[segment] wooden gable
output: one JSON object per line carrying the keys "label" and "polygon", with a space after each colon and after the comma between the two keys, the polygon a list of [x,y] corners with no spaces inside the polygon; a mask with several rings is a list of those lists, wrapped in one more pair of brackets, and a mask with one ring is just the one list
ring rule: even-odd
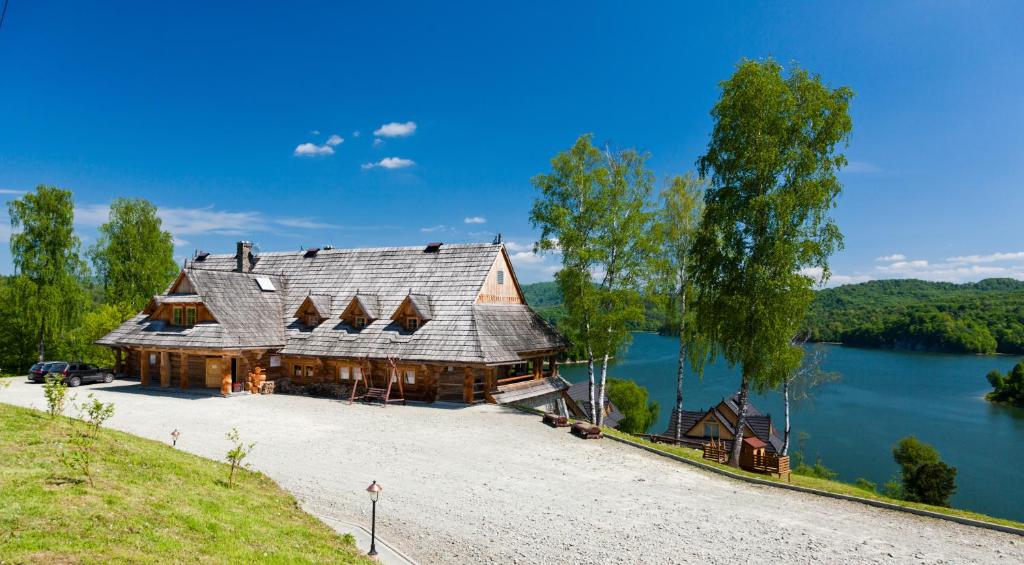
{"label": "wooden gable", "polygon": [[318,325],[330,317],[332,298],[328,295],[307,295],[299,306],[294,315],[299,321],[308,326],[312,327]]}
{"label": "wooden gable", "polygon": [[410,331],[414,331],[433,318],[429,297],[425,295],[410,293],[401,303],[393,314],[390,319],[396,321]]}
{"label": "wooden gable", "polygon": [[721,421],[714,410],[710,410],[701,418],[684,434],[688,437],[706,437],[704,432],[705,424],[710,423],[718,424],[719,428],[719,439],[733,439],[733,434],[728,430],[731,426]]}
{"label": "wooden gable", "polygon": [[341,319],[347,324],[358,329],[370,324],[379,317],[379,298],[375,295],[361,294],[357,292],[351,299],[340,316]]}
{"label": "wooden gable", "polygon": [[526,302],[504,245],[502,245],[501,253],[497,255],[478,294],[476,304],[493,303],[522,304]]}

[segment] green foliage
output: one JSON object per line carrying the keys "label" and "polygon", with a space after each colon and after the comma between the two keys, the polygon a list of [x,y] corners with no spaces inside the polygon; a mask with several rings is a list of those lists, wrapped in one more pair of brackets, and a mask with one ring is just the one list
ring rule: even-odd
{"label": "green foliage", "polygon": [[616,428],[624,432],[632,434],[644,434],[657,419],[660,407],[656,401],[650,401],[647,389],[638,385],[635,381],[612,378],[609,377],[607,395],[612,404],[623,414],[622,420],[617,424]]}
{"label": "green foliage", "polygon": [[[542,231],[534,250],[542,253],[557,250],[561,252],[562,268],[554,277],[564,299],[564,315],[558,322],[559,327],[576,348],[576,353],[587,359],[590,375],[594,374],[595,359],[605,359],[616,354],[630,339],[630,329],[644,319],[644,304],[640,293],[656,243],[650,232],[653,218],[648,202],[653,186],[653,175],[646,167],[646,157],[632,150],[603,152],[592,145],[590,135],[579,137],[573,147],[553,157],[551,172],[535,176],[531,181],[540,194],[535,200],[530,215],[531,223]],[[594,390],[599,403],[604,397],[603,388],[607,363],[602,366],[602,375]],[[595,422],[600,424],[601,410],[594,410]]]}
{"label": "green foliage", "polygon": [[802,462],[793,468],[792,472],[799,475],[813,477],[827,480],[831,480],[838,476],[838,473],[824,465],[822,461],[819,459],[812,465],[807,465]]}
{"label": "green foliage", "polygon": [[86,401],[79,408],[81,414],[81,418],[88,424],[93,434],[97,433],[101,426],[114,415],[114,403],[104,403],[97,399],[93,393],[89,393]]}
{"label": "green foliage", "polygon": [[230,466],[228,486],[229,488],[233,487],[233,481],[236,470],[240,467],[247,467],[243,460],[248,456],[255,444],[254,442],[246,445],[241,441],[239,432],[233,427],[225,436],[233,445],[232,449],[226,454],[226,459]]}
{"label": "green foliage", "polygon": [[1019,406],[1024,406],[1024,361],[1017,364],[1005,377],[1000,371],[994,369],[988,373],[987,378],[994,390],[985,397],[994,402],[1002,402]]}
{"label": "green foliage", "polygon": [[174,248],[171,234],[162,229],[162,223],[153,204],[143,199],[116,198],[111,204],[108,222],[98,227],[99,239],[89,252],[108,304],[125,304],[130,311],[139,311],[153,295],[163,290],[178,272],[178,267],[173,257]]}
{"label": "green foliage", "polygon": [[63,377],[51,373],[45,376],[45,381],[43,385],[44,396],[46,400],[49,414],[53,418],[64,414],[66,399],[67,401],[67,387],[63,382]]}
{"label": "green foliage", "polygon": [[973,283],[959,284],[910,280],[880,280],[818,291],[804,325],[812,340],[836,342],[865,347],[895,348],[962,353],[1024,353],[1024,282],[1011,279],[988,279]]}
{"label": "green foliage", "polygon": [[96,442],[99,430],[103,423],[114,415],[114,403],[103,403],[97,399],[90,393],[87,401],[78,407],[80,416],[86,423],[84,429],[79,426],[73,426],[70,431],[70,435],[58,456],[58,461],[64,466],[72,480],[77,480],[79,476],[85,476],[90,486],[95,486],[94,477],[94,462],[97,456]]}
{"label": "green foliage", "polygon": [[45,359],[45,344],[52,341],[77,323],[87,298],[79,281],[85,277],[86,267],[79,255],[80,240],[73,232],[74,206],[70,192],[54,187],[39,185],[36,190],[8,203],[12,232],[10,243],[12,258],[19,280],[13,288],[12,309],[19,323],[25,327],[20,332],[22,340],[30,333],[38,347],[38,360]]}
{"label": "green foliage", "polygon": [[114,361],[113,351],[106,347],[95,345],[95,341],[107,334],[136,313],[129,304],[125,303],[99,304],[83,314],[81,323],[70,331],[56,344],[62,358],[72,359],[107,367],[113,366]]}
{"label": "green foliage", "polygon": [[877,484],[863,477],[858,477],[853,484],[857,488],[873,493],[877,493]]}
{"label": "green foliage", "polygon": [[956,469],[942,462],[938,451],[932,446],[918,440],[912,435],[900,440],[893,448],[893,457],[901,469],[901,494],[905,500],[940,506],[948,506],[948,499],[956,490],[955,480]]}
{"label": "green foliage", "polygon": [[828,277],[828,257],[842,245],[842,236],[829,214],[842,188],[836,173],[847,161],[837,147],[847,142],[852,125],[848,111],[853,92],[848,88],[829,89],[819,78],[794,65],[784,77],[782,66],[770,59],[762,62],[743,60],[731,78],[722,83],[722,96],[712,111],[715,125],[707,151],[698,162],[701,175],[711,181],[705,196],[704,214],[695,240],[689,273],[697,294],[693,307],[699,332],[710,340],[729,363],[742,365],[743,381],[761,390],[774,388],[799,365],[803,352],[789,341],[796,334],[813,297],[812,278],[799,273],[818,268],[822,281]]}

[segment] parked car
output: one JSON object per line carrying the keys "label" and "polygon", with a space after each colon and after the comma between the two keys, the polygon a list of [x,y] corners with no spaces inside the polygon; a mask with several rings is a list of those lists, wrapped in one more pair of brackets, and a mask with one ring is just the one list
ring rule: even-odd
{"label": "parked car", "polygon": [[28,379],[32,382],[41,383],[45,381],[45,377],[50,371],[53,366],[58,363],[66,363],[61,361],[49,361],[51,362],[36,363],[31,368],[28,375]]}
{"label": "parked car", "polygon": [[48,373],[62,375],[63,379],[63,383],[69,387],[76,387],[84,383],[91,382],[102,382],[109,383],[114,380],[114,375],[111,370],[80,362],[55,362],[50,365]]}

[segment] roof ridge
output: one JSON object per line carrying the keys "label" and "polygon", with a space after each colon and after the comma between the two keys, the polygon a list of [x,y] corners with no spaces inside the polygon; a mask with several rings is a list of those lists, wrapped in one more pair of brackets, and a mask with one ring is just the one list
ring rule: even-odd
{"label": "roof ridge", "polygon": [[[392,246],[362,247],[321,249],[317,254],[318,256],[357,252],[403,251],[422,251],[426,245],[417,245],[413,246]],[[453,248],[500,248],[501,244],[496,244],[488,242],[478,242],[476,243],[446,243],[441,247],[441,251]],[[305,250],[298,251],[261,251],[256,257],[304,254]],[[224,253],[214,254],[212,253],[207,257],[220,259],[237,257],[235,253]]]}

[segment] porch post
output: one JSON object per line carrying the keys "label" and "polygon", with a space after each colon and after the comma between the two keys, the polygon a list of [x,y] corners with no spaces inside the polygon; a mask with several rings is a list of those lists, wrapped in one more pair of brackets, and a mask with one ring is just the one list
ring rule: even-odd
{"label": "porch post", "polygon": [[168,351],[160,351],[160,386],[165,388],[170,386],[170,360]]}
{"label": "porch post", "polygon": [[180,372],[180,388],[187,389],[189,385],[188,374],[189,359],[189,355],[186,351],[181,351],[180,354],[181,363]]}
{"label": "porch post", "polygon": [[149,359],[144,349],[139,349],[140,361],[140,384],[147,387],[150,383],[149,370]]}
{"label": "porch post", "polygon": [[543,375],[543,358],[535,358],[532,360],[534,380],[538,380],[541,379]]}
{"label": "porch post", "polygon": [[114,371],[115,375],[119,375],[123,373],[122,358],[122,349],[118,348],[113,350],[115,356]]}
{"label": "porch post", "polygon": [[473,401],[473,370],[470,366],[465,368],[464,383],[464,402],[470,405]]}

